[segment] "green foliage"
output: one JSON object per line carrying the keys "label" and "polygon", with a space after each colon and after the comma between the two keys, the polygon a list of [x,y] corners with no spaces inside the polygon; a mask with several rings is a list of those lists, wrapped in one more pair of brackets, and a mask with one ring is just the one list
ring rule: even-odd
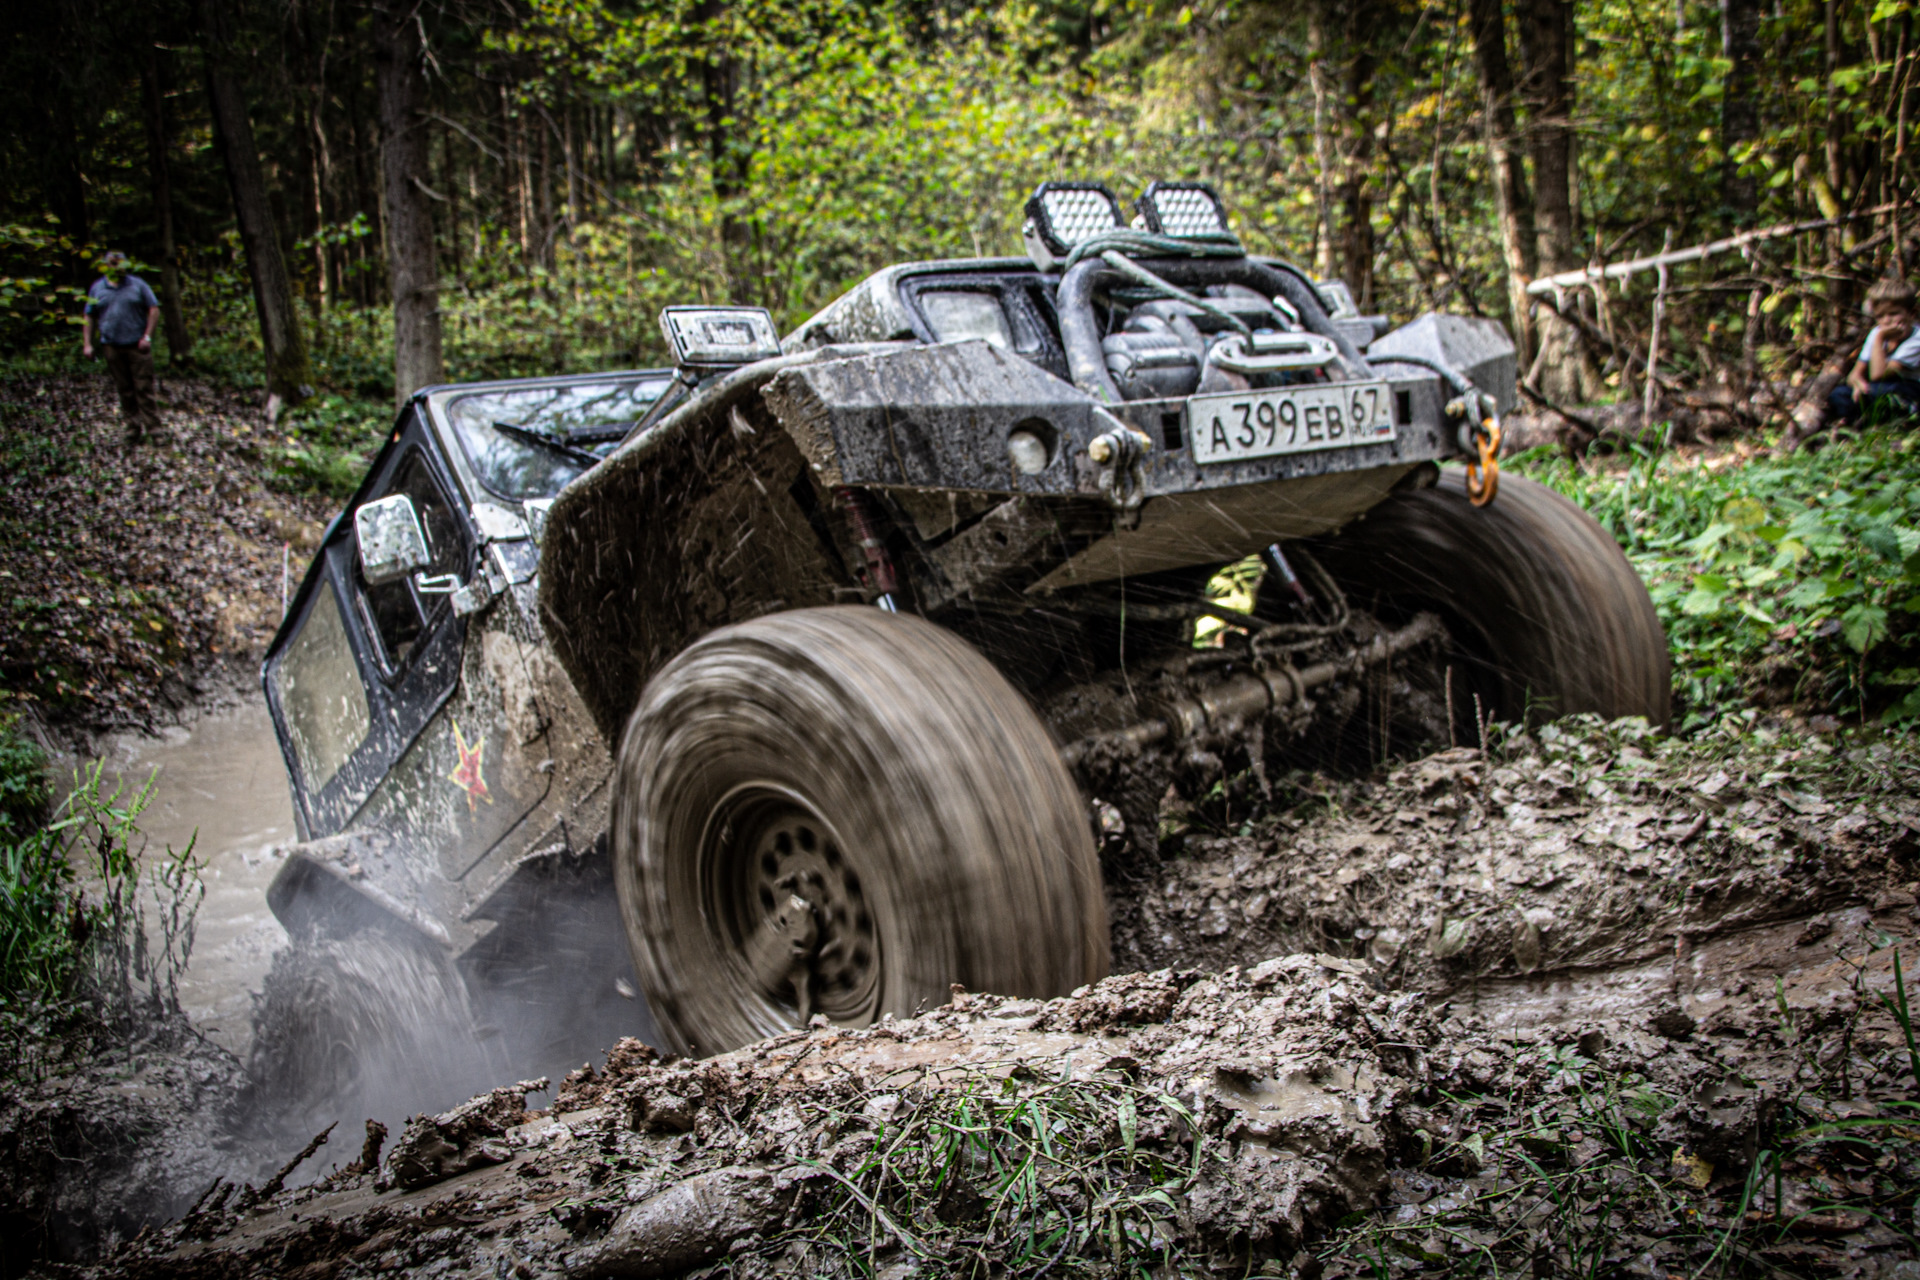
{"label": "green foliage", "polygon": [[10,843],[21,840],[45,822],[51,803],[51,792],[44,753],[31,738],[20,732],[17,719],[0,719],[0,843]]}
{"label": "green foliage", "polygon": [[138,788],[107,782],[97,760],[74,773],[71,792],[53,807],[46,758],[12,721],[0,722],[0,1039],[8,1042],[7,1072],[36,1070],[64,1048],[123,1031],[145,1013],[178,1009],[177,984],[191,951],[195,913],[205,889],[191,848],[148,859],[136,824],[154,794],[152,778]]}
{"label": "green foliage", "polygon": [[50,328],[68,329],[77,323],[85,297],[84,290],[56,282],[76,260],[91,256],[87,246],[80,246],[53,228],[51,216],[43,218],[44,227],[26,223],[0,224],[0,348],[27,344],[42,338]]}
{"label": "green foliage", "polygon": [[[852,1258],[873,1266],[877,1249],[896,1244],[921,1263],[990,1258],[995,1269],[1033,1267],[1074,1275],[1118,1265],[1125,1271],[1171,1265],[1184,1251],[1178,1248],[1183,1198],[1217,1170],[1202,1171],[1203,1160],[1219,1152],[1180,1138],[1201,1128],[1194,1111],[1166,1092],[1115,1080],[1039,1081],[1020,1071],[1006,1078],[984,1076],[966,1089],[906,1090],[872,1100],[898,1118],[879,1124],[870,1148],[846,1175],[825,1163],[801,1162],[836,1181],[826,1210],[790,1233],[790,1249],[825,1274]],[[870,1098],[820,1107],[824,1118],[844,1125]]]}
{"label": "green foliage", "polygon": [[1571,1046],[1532,1049],[1524,1069],[1544,1086],[1524,1099],[1494,1095],[1446,1099],[1457,1136],[1448,1141],[1426,1134],[1425,1188],[1441,1192],[1412,1212],[1406,1207],[1359,1217],[1320,1251],[1329,1277],[1423,1274],[1453,1277],[1560,1274],[1603,1277],[1622,1256],[1653,1263],[1656,1274],[1780,1276],[1779,1257],[1796,1258],[1790,1243],[1809,1234],[1865,1229],[1872,1221],[1910,1222],[1920,1151],[1914,1140],[1916,1104],[1903,1098],[1836,1104],[1812,1093],[1788,1101],[1754,1136],[1767,1145],[1748,1159],[1735,1152],[1726,1169],[1655,1136],[1656,1124],[1678,1103],[1637,1074],[1608,1072]]}
{"label": "green foliage", "polygon": [[[434,200],[448,377],[460,380],[658,363],[657,309],[668,302],[759,302],[791,327],[878,265],[918,257],[1018,253],[1022,200],[1035,181],[1053,176],[1100,177],[1128,197],[1155,177],[1205,177],[1221,189],[1249,246],[1350,275],[1363,304],[1402,319],[1430,306],[1500,315],[1508,305],[1467,7],[1353,1],[1329,8],[1154,0],[1118,5],[1013,0],[982,7],[856,2],[538,0],[497,9],[439,8],[421,19],[432,70],[430,168],[418,177]],[[1761,24],[1763,135],[1731,145],[1719,136],[1729,69],[1712,7],[1641,0],[1584,0],[1575,7],[1574,94],[1580,131],[1576,257],[1618,258],[1752,224],[1869,206],[1898,195],[1911,178],[1887,163],[1914,54],[1910,0],[1835,5],[1838,66],[1826,69],[1822,10],[1805,0],[1775,7]],[[123,48],[157,46],[168,96],[182,289],[201,367],[239,387],[263,380],[252,298],[204,105],[172,37],[131,39],[62,9],[17,44],[15,85],[0,97],[19,181],[0,200],[0,349],[17,352],[76,318],[65,280],[91,249],[60,238],[66,232],[155,255],[140,73]],[[326,8],[290,27],[256,4],[232,6],[253,115],[322,389],[377,400],[392,394],[392,346],[376,164],[365,131],[376,94],[365,25]],[[1835,264],[1831,255],[1872,234],[1864,221],[1834,237],[1770,241],[1701,269],[1718,284],[1670,296],[1666,363],[1685,375],[1752,344],[1762,358],[1851,324],[1849,283],[1883,267],[1884,250]],[[45,61],[76,65],[78,139],[52,136],[34,77]],[[1637,349],[1650,278],[1616,287],[1605,327]],[[1758,184],[1754,207],[1724,207],[1727,166]],[[1525,47],[1515,12],[1505,38],[1524,81]],[[1525,89],[1514,100],[1524,136],[1534,108]],[[1750,324],[1748,286],[1764,296]]]}
{"label": "green foliage", "polygon": [[1836,441],[1817,453],[1701,456],[1635,445],[1619,459],[1585,468],[1556,455],[1525,457],[1519,468],[1578,501],[1618,538],[1649,587],[1674,653],[1678,723],[1694,729],[1748,698],[1763,705],[1796,704],[1851,717],[1877,715],[1902,723],[1920,717],[1920,456],[1912,435],[1881,431]]}
{"label": "green foliage", "polygon": [[72,931],[67,921],[75,873],[58,841],[43,827],[51,795],[45,756],[11,719],[0,726],[0,1001],[63,991],[73,957]]}
{"label": "green foliage", "polygon": [[268,481],[282,491],[320,494],[341,502],[349,498],[360,484],[393,416],[383,405],[327,393],[314,398],[289,412],[283,423],[284,443],[267,445]]}

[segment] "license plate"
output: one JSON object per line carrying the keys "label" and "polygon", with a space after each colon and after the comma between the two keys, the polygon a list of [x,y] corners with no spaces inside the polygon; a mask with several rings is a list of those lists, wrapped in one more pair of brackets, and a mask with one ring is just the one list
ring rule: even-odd
{"label": "license plate", "polygon": [[1394,440],[1393,399],[1388,383],[1382,382],[1322,384],[1235,393],[1194,396],[1188,402],[1189,437],[1194,461],[1202,465],[1318,450],[1374,444]]}

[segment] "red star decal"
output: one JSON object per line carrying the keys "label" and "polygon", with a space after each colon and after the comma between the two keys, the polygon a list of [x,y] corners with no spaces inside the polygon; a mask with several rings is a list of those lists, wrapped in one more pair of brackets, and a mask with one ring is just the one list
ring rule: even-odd
{"label": "red star decal", "polygon": [[470,812],[474,811],[476,800],[484,800],[491,805],[492,799],[483,775],[484,736],[470,748],[466,742],[456,720],[453,726],[459,760],[457,768],[447,777],[465,791]]}

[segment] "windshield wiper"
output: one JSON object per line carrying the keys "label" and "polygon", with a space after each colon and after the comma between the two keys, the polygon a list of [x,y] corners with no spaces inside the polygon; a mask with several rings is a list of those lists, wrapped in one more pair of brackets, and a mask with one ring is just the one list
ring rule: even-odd
{"label": "windshield wiper", "polygon": [[633,421],[601,423],[570,430],[564,433],[564,438],[568,443],[581,442],[596,444],[624,440],[636,425]]}
{"label": "windshield wiper", "polygon": [[599,456],[587,450],[574,446],[565,438],[558,437],[523,425],[497,421],[492,424],[494,429],[513,438],[542,446],[585,467],[593,467],[602,460]]}

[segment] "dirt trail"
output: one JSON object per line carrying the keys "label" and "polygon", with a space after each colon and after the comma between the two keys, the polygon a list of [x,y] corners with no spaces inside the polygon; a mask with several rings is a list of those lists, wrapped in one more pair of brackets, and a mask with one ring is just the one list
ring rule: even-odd
{"label": "dirt trail", "polygon": [[127,448],[106,377],[21,378],[0,385],[0,418],[8,483],[0,487],[0,674],[15,710],[23,704],[61,726],[161,726],[192,707],[203,678],[233,661],[255,662],[279,622],[284,581],[297,582],[318,542],[330,502],[274,492],[266,484],[268,438],[256,406],[238,393],[171,378],[162,382],[163,430],[151,444]]}

